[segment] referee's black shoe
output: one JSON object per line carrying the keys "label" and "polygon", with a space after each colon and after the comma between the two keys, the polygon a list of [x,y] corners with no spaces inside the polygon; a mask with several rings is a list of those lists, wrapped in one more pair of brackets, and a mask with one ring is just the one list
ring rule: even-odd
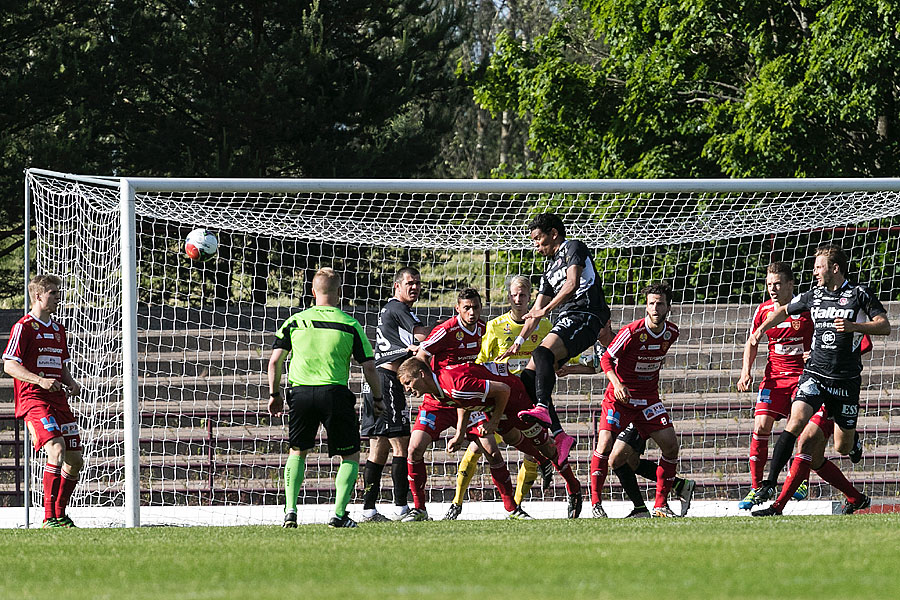
{"label": "referee's black shoe", "polygon": [[357,528],[357,523],[349,517],[349,513],[345,513],[342,517],[335,516],[329,521],[328,526],[332,528]]}
{"label": "referee's black shoe", "polygon": [[862,459],[863,451],[863,445],[860,437],[858,432],[859,431],[855,432],[854,443],[853,447],[849,453],[848,456],[851,462],[854,464],[858,463]]}
{"label": "referee's black shoe", "polygon": [[297,512],[288,512],[284,514],[283,528],[298,528],[297,519]]}

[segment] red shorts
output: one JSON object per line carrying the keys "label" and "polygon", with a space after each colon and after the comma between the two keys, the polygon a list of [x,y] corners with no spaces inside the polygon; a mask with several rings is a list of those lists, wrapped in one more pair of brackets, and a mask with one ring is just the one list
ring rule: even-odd
{"label": "red shorts", "polygon": [[29,409],[24,418],[33,442],[35,450],[39,450],[52,439],[58,437],[64,437],[65,450],[80,451],[82,447],[79,429],[74,416],[68,407],[56,407],[48,405],[38,405]]}
{"label": "red shorts", "polygon": [[790,406],[797,389],[799,377],[766,378],[761,382],[755,408],[755,415],[765,415],[773,417],[776,421],[786,417],[790,414]]}
{"label": "red shorts", "polygon": [[606,394],[602,403],[598,430],[612,431],[614,438],[632,422],[638,433],[645,439],[649,438],[651,433],[673,427],[671,420],[664,406],[658,398],[642,399],[631,399],[629,404],[625,404],[615,401],[611,392]]}
{"label": "red shorts", "polygon": [[834,421],[828,415],[824,405],[810,418],[810,423],[813,423],[821,429],[825,437],[826,442],[833,434],[834,426]]}
{"label": "red shorts", "polygon": [[[444,431],[456,426],[458,418],[457,409],[453,407],[447,406],[426,397],[419,409],[412,431],[423,431],[429,434],[434,442]],[[487,420],[487,416],[483,412],[477,411],[470,414],[467,432],[477,436],[477,427]]]}

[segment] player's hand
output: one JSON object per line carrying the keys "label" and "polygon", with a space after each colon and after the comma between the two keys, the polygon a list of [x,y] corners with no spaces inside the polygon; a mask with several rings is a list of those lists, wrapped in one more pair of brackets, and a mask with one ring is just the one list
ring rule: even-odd
{"label": "player's hand", "polygon": [[570,374],[571,372],[570,365],[566,364],[565,364],[556,371],[557,378],[558,377],[564,377]]}
{"label": "player's hand", "polygon": [[47,391],[53,392],[57,392],[63,389],[62,383],[58,380],[53,378],[40,378],[38,385],[43,389]]}
{"label": "player's hand", "polygon": [[749,392],[752,381],[751,375],[748,373],[742,373],[737,383],[737,388],[739,392]]}
{"label": "player's hand", "polygon": [[497,358],[494,362],[500,362],[505,359],[519,353],[521,348],[521,344],[513,343],[508,349]]}
{"label": "player's hand", "polygon": [[548,311],[544,308],[540,308],[532,307],[529,312],[524,315],[524,318],[527,319],[531,318],[539,320],[544,318]]}
{"label": "player's hand", "polygon": [[373,408],[374,416],[377,417],[381,415],[384,411],[384,404],[382,398],[373,398]]}
{"label": "player's hand", "polygon": [[283,399],[280,397],[274,397],[270,396],[268,402],[267,408],[270,415],[277,417],[281,417],[283,414]]}
{"label": "player's hand", "polygon": [[630,391],[625,385],[621,384],[614,384],[614,396],[616,400],[624,404],[628,404],[631,397]]}
{"label": "player's hand", "polygon": [[845,332],[849,333],[855,331],[855,322],[842,318],[836,318],[834,321],[835,330],[838,332]]}
{"label": "player's hand", "polygon": [[462,435],[458,431],[452,438],[448,440],[447,445],[447,451],[453,453],[457,452],[461,447],[463,439]]}
{"label": "player's hand", "polygon": [[497,431],[498,423],[491,419],[490,419],[481,426],[481,430],[483,434],[482,437],[488,437],[493,435]]}
{"label": "player's hand", "polygon": [[82,390],[82,386],[77,381],[73,381],[67,388],[66,391],[69,396],[75,397],[79,396]]}

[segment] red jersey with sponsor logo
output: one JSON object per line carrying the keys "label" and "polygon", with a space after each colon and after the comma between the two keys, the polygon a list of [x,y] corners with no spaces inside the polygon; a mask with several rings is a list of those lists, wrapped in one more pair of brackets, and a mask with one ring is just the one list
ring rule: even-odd
{"label": "red jersey with sponsor logo", "polygon": [[[675,324],[666,321],[661,332],[655,334],[648,328],[644,318],[633,322],[621,329],[610,344],[600,361],[604,372],[613,369],[618,377],[629,390],[633,399],[643,399],[654,400],[659,398],[659,373],[666,354],[671,345],[678,339],[679,331]],[[613,388],[610,382],[606,394],[611,397]]]}
{"label": "red jersey with sponsor logo", "polygon": [[[504,412],[517,415],[519,411],[530,408],[532,404],[521,380],[518,376],[507,374],[496,374],[482,364],[469,363],[465,364],[450,365],[437,372],[436,377],[441,394],[437,399],[443,404],[458,408],[491,411],[495,404],[495,400],[487,399],[491,382],[503,383],[510,387],[510,395]],[[500,364],[505,370],[506,365]]]}
{"label": "red jersey with sponsor logo", "polygon": [[[4,360],[12,359],[18,362],[31,372],[43,377],[62,380],[63,364],[70,361],[65,328],[51,318],[46,324],[29,313],[18,321],[12,328],[9,341],[3,355]],[[66,395],[63,391],[49,392],[38,385],[24,382],[14,379],[15,416],[21,418],[35,405],[50,405],[64,407],[68,406]]]}
{"label": "red jersey with sponsor logo", "polygon": [[431,357],[432,368],[436,371],[448,365],[474,362],[479,353],[482,338],[487,327],[483,321],[478,320],[471,330],[466,329],[458,320],[458,316],[454,316],[436,326],[429,335],[420,345]]}
{"label": "red jersey with sponsor logo", "polygon": [[[768,360],[765,370],[765,379],[781,377],[798,377],[802,374],[804,365],[804,352],[810,351],[814,327],[808,311],[795,316],[789,316],[787,320],[766,332],[768,339]],[[770,299],[759,306],[754,314],[751,331],[755,331],[775,308],[774,301]]]}

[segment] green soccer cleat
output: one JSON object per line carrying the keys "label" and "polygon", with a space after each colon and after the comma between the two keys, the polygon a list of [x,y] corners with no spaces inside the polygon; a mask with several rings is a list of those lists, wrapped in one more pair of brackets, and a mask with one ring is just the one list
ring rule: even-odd
{"label": "green soccer cleat", "polygon": [[45,519],[42,524],[41,528],[60,528],[61,526],[56,518],[50,517],[52,518]]}
{"label": "green soccer cleat", "polygon": [[521,507],[517,507],[517,508],[508,514],[507,517],[508,520],[535,520],[531,516],[524,511]]}
{"label": "green soccer cleat", "polygon": [[766,482],[762,482],[757,488],[752,489],[738,505],[738,508],[744,510],[750,510],[753,506],[761,504],[771,499],[774,493],[774,487]]}
{"label": "green soccer cleat", "polygon": [[62,516],[64,517],[57,518],[57,523],[59,527],[66,528],[77,528],[77,527],[70,517],[66,516]]}
{"label": "green soccer cleat", "polygon": [[793,494],[792,499],[798,501],[807,499],[809,495],[809,491],[808,480],[804,480],[798,487]]}

